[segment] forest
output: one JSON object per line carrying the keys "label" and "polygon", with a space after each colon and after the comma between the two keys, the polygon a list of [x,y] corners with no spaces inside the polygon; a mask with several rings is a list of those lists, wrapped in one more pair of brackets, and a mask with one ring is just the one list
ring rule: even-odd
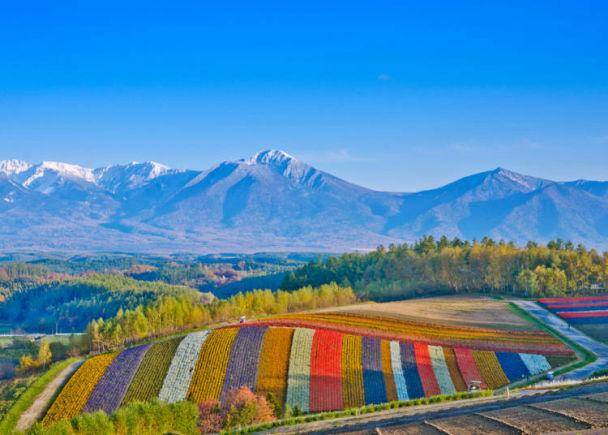
{"label": "forest", "polygon": [[367,254],[350,253],[313,261],[302,267],[286,274],[281,287],[285,289],[293,289],[308,285],[316,286],[331,282],[352,287],[361,297],[373,300],[388,300],[438,294],[480,293],[485,294],[508,294],[532,297],[603,293],[608,286],[608,254],[560,240],[552,241],[545,246],[530,242],[524,247],[488,238],[472,242],[456,239],[425,237],[415,243],[381,247]]}
{"label": "forest", "polygon": [[120,309],[132,309],[163,296],[197,296],[204,302],[210,301],[214,296],[226,298],[240,292],[260,288],[275,290],[279,288],[285,272],[303,264],[314,257],[307,255],[267,254],[236,255],[232,254],[197,256],[183,254],[164,257],[145,255],[112,254],[65,257],[51,256],[21,255],[5,255],[0,261],[0,330],[4,332],[17,331],[40,332],[81,332],[91,319],[113,317]]}
{"label": "forest", "polygon": [[238,321],[243,315],[247,318],[344,305],[355,303],[357,298],[352,289],[331,283],[322,285],[317,288],[305,287],[292,291],[283,291],[257,290],[245,293],[240,293],[227,299],[217,299],[210,303],[203,302],[190,296],[164,297],[130,310],[120,310],[113,318],[93,320],[88,324],[87,331],[91,349],[96,352],[120,347],[127,344],[205,326],[212,323]]}
{"label": "forest", "polygon": [[0,305],[0,317],[5,325],[28,331],[41,332],[81,332],[86,326],[90,319],[114,316],[119,309],[133,308],[164,295],[178,295],[187,294],[208,300],[213,296],[209,294],[204,294],[184,286],[174,286],[160,282],[144,282],[120,275],[95,274],[75,278],[54,280],[13,292]]}

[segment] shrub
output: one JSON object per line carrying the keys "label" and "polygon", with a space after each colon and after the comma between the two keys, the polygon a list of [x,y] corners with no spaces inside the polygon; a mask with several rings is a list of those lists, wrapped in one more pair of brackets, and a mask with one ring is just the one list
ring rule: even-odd
{"label": "shrub", "polygon": [[228,429],[242,427],[270,422],[276,420],[275,416],[271,407],[265,397],[253,393],[249,388],[245,386],[229,392],[224,404],[220,404],[217,400],[209,400],[199,405],[199,430],[203,433],[208,433],[217,432],[222,429]]}

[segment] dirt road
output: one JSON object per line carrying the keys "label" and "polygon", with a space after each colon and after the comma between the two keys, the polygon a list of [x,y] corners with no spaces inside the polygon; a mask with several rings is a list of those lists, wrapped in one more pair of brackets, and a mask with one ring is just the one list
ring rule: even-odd
{"label": "dirt road", "polygon": [[80,365],[83,361],[76,361],[61,371],[45,388],[35,400],[31,406],[21,415],[15,429],[22,431],[26,430],[32,426],[38,419],[42,417],[42,413],[46,410],[50,400],[51,400],[59,388],[63,385],[65,381]]}

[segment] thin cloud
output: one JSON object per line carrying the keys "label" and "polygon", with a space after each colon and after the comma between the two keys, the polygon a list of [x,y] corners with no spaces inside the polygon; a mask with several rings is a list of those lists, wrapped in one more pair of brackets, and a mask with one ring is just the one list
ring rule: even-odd
{"label": "thin cloud", "polygon": [[377,80],[382,81],[389,81],[393,78],[388,74],[380,74],[377,78]]}

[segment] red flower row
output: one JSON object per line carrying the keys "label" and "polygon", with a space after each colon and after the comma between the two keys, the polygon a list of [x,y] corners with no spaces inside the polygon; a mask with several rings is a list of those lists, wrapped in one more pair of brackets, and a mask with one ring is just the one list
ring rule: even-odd
{"label": "red flower row", "polygon": [[565,319],[570,318],[596,318],[608,317],[608,311],[590,311],[586,312],[557,312],[556,314]]}

